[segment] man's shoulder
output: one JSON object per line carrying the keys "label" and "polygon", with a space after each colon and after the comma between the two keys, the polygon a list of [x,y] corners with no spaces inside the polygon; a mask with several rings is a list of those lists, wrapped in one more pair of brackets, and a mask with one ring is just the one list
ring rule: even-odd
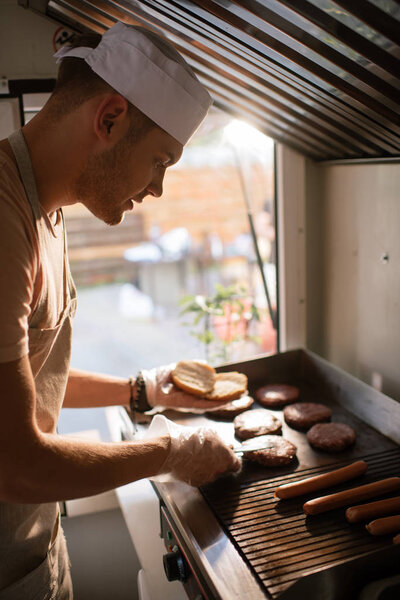
{"label": "man's shoulder", "polygon": [[8,210],[12,208],[19,212],[21,212],[25,215],[29,215],[29,209],[25,192],[19,173],[17,166],[13,160],[0,146],[0,205],[3,210]]}
{"label": "man's shoulder", "polygon": [[5,144],[5,140],[0,140],[0,157],[1,173],[3,173],[3,168],[9,174],[19,178],[19,174],[16,162],[13,157],[12,152]]}
{"label": "man's shoulder", "polygon": [[6,189],[11,186],[21,190],[22,184],[17,166],[13,159],[9,155],[0,145],[0,189]]}
{"label": "man's shoulder", "polygon": [[0,236],[2,240],[0,243],[2,247],[7,246],[6,251],[8,253],[17,246],[21,252],[23,247],[29,247],[31,252],[33,248],[37,248],[37,235],[31,207],[26,195],[17,167],[13,161],[5,154],[0,149]]}
{"label": "man's shoulder", "polygon": [[0,163],[1,167],[11,171],[17,174],[18,177],[18,172],[16,162],[14,158],[13,159],[13,154],[10,145],[6,139],[2,139],[4,140],[0,140]]}

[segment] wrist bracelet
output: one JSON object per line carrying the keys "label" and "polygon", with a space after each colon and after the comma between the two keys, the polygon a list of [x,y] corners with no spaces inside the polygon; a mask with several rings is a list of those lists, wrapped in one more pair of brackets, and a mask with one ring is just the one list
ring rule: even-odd
{"label": "wrist bracelet", "polygon": [[129,377],[130,395],[129,400],[129,404],[130,410],[132,414],[135,412],[143,413],[151,409],[151,407],[148,402],[147,397],[144,379],[140,371],[137,376],[135,381],[136,387],[135,394],[134,391],[134,381],[132,377]]}
{"label": "wrist bracelet", "polygon": [[134,412],[134,381],[132,377],[129,377],[128,382],[130,388],[129,405],[130,412],[133,414]]}

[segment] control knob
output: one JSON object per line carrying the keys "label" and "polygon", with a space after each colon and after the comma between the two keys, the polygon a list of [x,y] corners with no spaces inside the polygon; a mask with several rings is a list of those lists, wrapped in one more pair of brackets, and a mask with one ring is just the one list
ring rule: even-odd
{"label": "control knob", "polygon": [[178,580],[184,582],[187,576],[185,564],[184,559],[177,545],[175,545],[170,552],[166,553],[163,557],[163,561],[165,573],[168,581],[173,581]]}

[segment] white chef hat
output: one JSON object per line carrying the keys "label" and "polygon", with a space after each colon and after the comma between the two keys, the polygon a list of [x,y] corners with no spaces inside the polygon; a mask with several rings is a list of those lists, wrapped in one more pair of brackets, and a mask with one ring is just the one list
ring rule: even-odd
{"label": "white chef hat", "polygon": [[[193,134],[205,117],[212,102],[210,94],[198,80],[189,66],[179,54],[180,62],[172,59],[158,47],[151,38],[156,35],[152,31],[148,37],[143,29],[118,22],[104,33],[101,41],[96,48],[80,47],[72,48],[65,46],[55,54],[59,62],[65,57],[83,58],[93,71],[164,130],[184,145]],[[161,47],[168,45],[174,56],[178,52],[163,38],[159,38],[162,42]]]}

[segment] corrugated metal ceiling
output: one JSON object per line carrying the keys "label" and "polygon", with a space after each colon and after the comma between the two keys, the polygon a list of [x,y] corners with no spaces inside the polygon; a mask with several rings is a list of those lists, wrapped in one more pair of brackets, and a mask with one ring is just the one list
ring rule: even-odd
{"label": "corrugated metal ceiling", "polygon": [[186,58],[213,96],[216,105],[236,116],[245,118],[273,138],[317,160],[400,157],[400,0],[251,0],[241,1],[219,0],[98,0],[20,0],[21,4],[44,13],[61,23],[80,31],[90,30],[102,33],[117,20],[149,27],[166,36]]}

